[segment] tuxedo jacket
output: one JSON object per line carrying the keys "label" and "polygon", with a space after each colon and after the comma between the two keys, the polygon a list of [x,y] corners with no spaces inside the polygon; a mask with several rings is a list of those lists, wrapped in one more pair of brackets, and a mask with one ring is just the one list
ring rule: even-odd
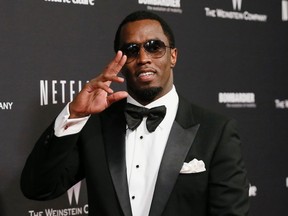
{"label": "tuxedo jacket", "polygon": [[[190,104],[180,96],[178,111],[167,142],[160,167],[150,210],[149,216],[242,216],[247,215],[249,204],[248,192],[249,186],[241,153],[241,144],[234,121],[208,111],[195,105]],[[115,103],[100,114],[92,115],[79,133],[62,137],[55,137],[53,128],[54,122],[40,137],[27,160],[21,176],[21,189],[27,198],[38,200],[48,200],[59,196],[66,192],[69,188],[82,179],[86,179],[89,209],[89,216],[132,216],[127,180],[125,157],[125,140],[126,124],[124,113],[126,99]],[[197,173],[185,174],[179,173],[183,164],[194,159],[201,160],[205,163],[206,171]]]}

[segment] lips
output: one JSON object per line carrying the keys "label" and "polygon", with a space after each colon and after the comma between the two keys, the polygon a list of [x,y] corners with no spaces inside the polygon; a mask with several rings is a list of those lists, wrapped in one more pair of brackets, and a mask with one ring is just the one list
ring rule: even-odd
{"label": "lips", "polygon": [[152,75],[156,73],[156,70],[154,68],[148,67],[141,67],[143,68],[139,68],[136,72],[137,73],[135,73],[137,77],[141,76]]}
{"label": "lips", "polygon": [[137,79],[140,81],[145,82],[149,82],[153,80],[155,76],[156,72],[154,70],[150,69],[146,69],[144,70],[140,70],[136,72]]}
{"label": "lips", "polygon": [[154,72],[143,72],[145,73],[141,73],[137,76],[139,77],[148,76],[154,75]]}

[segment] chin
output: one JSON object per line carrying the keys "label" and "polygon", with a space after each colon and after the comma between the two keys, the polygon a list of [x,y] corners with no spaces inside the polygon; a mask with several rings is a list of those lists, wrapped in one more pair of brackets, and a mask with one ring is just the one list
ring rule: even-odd
{"label": "chin", "polygon": [[147,87],[149,88],[137,89],[130,89],[130,90],[137,99],[143,102],[147,103],[151,102],[162,92],[163,88],[161,87]]}

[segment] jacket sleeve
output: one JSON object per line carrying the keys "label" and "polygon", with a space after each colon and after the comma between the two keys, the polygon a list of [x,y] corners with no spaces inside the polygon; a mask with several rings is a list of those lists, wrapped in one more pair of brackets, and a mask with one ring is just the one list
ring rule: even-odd
{"label": "jacket sleeve", "polygon": [[241,151],[241,143],[236,128],[236,124],[234,120],[229,120],[225,125],[219,141],[214,153],[210,168],[209,185],[209,215],[214,216],[244,216],[248,214],[249,206],[249,184],[247,178],[247,173],[244,164]]}
{"label": "jacket sleeve", "polygon": [[55,198],[63,194],[71,187],[83,178],[84,174],[84,171],[81,167],[81,158],[80,158],[78,142],[79,137],[79,133],[72,135],[57,137],[54,134],[54,121],[44,132],[39,139],[33,149],[27,160],[22,172],[20,184],[23,193],[28,199],[43,200],[47,200]]}

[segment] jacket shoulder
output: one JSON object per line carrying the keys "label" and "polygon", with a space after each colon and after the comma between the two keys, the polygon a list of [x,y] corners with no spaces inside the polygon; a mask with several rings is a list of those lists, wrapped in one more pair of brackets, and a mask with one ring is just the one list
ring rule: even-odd
{"label": "jacket shoulder", "polygon": [[186,99],[181,96],[179,96],[180,100],[179,101],[179,106],[177,116],[178,118],[182,119],[183,122],[188,121],[187,118],[191,117],[194,124],[212,124],[213,122],[216,124],[224,124],[232,119],[224,115],[211,110],[201,106],[191,103]]}

